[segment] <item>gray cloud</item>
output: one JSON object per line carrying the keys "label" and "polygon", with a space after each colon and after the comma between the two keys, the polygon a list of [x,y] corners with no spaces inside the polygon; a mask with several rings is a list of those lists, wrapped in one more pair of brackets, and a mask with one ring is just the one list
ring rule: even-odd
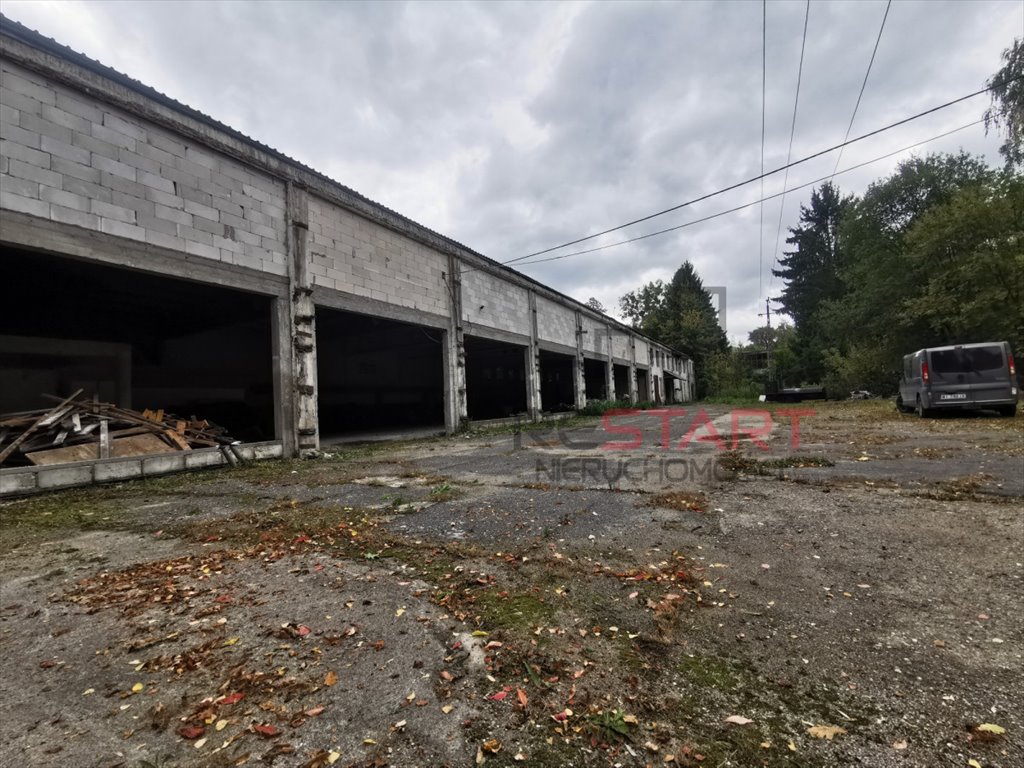
{"label": "gray cloud", "polygon": [[[704,3],[198,3],[132,2],[68,4],[7,0],[5,13],[279,149],[392,208],[499,260],[510,259],[653,212],[756,174],[760,168],[761,92],[761,3]],[[978,88],[999,67],[999,55],[1024,28],[1024,7],[1015,1],[917,2],[894,2],[852,135],[856,135]],[[729,288],[729,332],[736,339],[760,323],[780,212],[777,199],[764,206],[764,255],[758,279],[758,208],[619,248],[521,268],[525,272],[583,300],[592,294],[613,308],[619,295],[649,279],[668,278],[684,259],[692,259],[706,283]],[[884,10],[884,1],[812,3],[793,158],[797,158],[842,140]],[[785,0],[768,4],[767,168],[785,163],[805,3]],[[846,149],[842,166],[853,165],[979,118],[987,102],[980,98]],[[761,185],[755,185],[587,244],[594,245],[678,224],[757,198]],[[998,139],[977,127],[930,145],[920,152],[966,149],[997,161]],[[872,180],[893,170],[897,157],[836,179],[844,191],[861,193]],[[832,155],[791,171],[790,187],[831,172],[836,161]],[[792,226],[809,189],[787,196],[782,227]],[[782,175],[764,182],[767,195],[782,190]]]}

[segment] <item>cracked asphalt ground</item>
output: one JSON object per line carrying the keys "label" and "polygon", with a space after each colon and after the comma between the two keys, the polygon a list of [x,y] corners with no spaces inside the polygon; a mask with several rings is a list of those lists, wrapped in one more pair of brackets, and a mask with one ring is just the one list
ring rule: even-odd
{"label": "cracked asphalt ground", "polygon": [[587,766],[970,766],[1024,766],[1024,609],[1024,420],[971,416],[926,420],[896,414],[890,403],[805,403],[795,431],[792,408],[774,408],[770,428],[763,415],[689,405],[684,413],[649,412],[570,422],[516,436],[511,429],[406,443],[341,448],[316,461],[268,463],[0,502],[0,766],[465,766],[470,765]]}

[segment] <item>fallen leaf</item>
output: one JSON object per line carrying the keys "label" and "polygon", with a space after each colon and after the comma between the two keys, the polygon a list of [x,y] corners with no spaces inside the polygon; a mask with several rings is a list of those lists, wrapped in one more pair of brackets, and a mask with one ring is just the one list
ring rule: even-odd
{"label": "fallen leaf", "polygon": [[982,768],[982,766],[977,760],[973,759],[969,759],[967,765],[971,768]]}
{"label": "fallen leaf", "polygon": [[341,757],[341,753],[334,751],[330,751],[327,757],[327,764],[332,765]]}
{"label": "fallen leaf", "polygon": [[795,741],[790,740],[787,745],[789,750],[793,752],[797,752],[797,748],[794,742]]}
{"label": "fallen leaf", "polygon": [[199,749],[203,747],[207,742],[207,738],[202,738],[198,740],[193,743],[194,748]]}
{"label": "fallen leaf", "polygon": [[145,686],[141,683],[137,683],[132,686],[131,693],[138,693],[144,690]]}
{"label": "fallen leaf", "polygon": [[476,630],[472,632],[472,637],[486,637],[490,634],[488,632],[481,630]]}
{"label": "fallen leaf", "polygon": [[224,729],[228,724],[228,720],[222,719],[216,722],[215,726],[215,730],[220,731]]}
{"label": "fallen leaf", "polygon": [[404,614],[406,609],[403,607],[396,610],[395,615],[396,617],[400,617]]}
{"label": "fallen leaf", "polygon": [[178,729],[178,733],[182,738],[192,740],[200,738],[204,734],[205,730],[203,727],[195,726],[187,726]]}
{"label": "fallen leaf", "polygon": [[375,740],[371,738],[366,738],[363,740],[363,744],[368,745],[375,745],[377,744],[376,740]]}
{"label": "fallen leaf", "polygon": [[303,625],[299,625],[297,629],[297,633],[301,636],[305,636],[311,633],[311,629],[307,626]]}
{"label": "fallen leaf", "polygon": [[1005,734],[1005,728],[995,724],[989,723],[984,723],[977,726],[975,730],[979,732],[985,732],[1000,736]]}
{"label": "fallen leaf", "polygon": [[230,637],[225,640],[222,645],[225,647],[234,645],[238,643],[241,638],[237,636],[233,636],[235,637]]}
{"label": "fallen leaf", "polygon": [[808,734],[814,738],[825,739],[831,741],[835,736],[847,733],[846,729],[838,726],[818,725],[807,728]]}
{"label": "fallen leaf", "polygon": [[508,691],[502,690],[488,697],[489,699],[500,702],[504,700],[508,696]]}
{"label": "fallen leaf", "polygon": [[331,686],[335,685],[338,681],[338,677],[336,673],[332,670],[333,671],[328,671],[325,677],[324,682],[325,686]]}
{"label": "fallen leaf", "polygon": [[280,731],[277,727],[267,724],[253,724],[252,729],[255,732],[266,738],[272,738],[279,735]]}
{"label": "fallen leaf", "polygon": [[906,749],[909,743],[905,740],[900,740],[893,743],[892,746],[893,750],[901,751]]}
{"label": "fallen leaf", "polygon": [[305,716],[314,717],[320,714],[324,711],[325,707],[322,705],[309,709],[304,712]]}
{"label": "fallen leaf", "polygon": [[454,709],[453,705],[448,704],[450,705],[444,705],[441,709],[444,714],[448,714]]}
{"label": "fallen leaf", "polygon": [[526,693],[523,689],[517,687],[517,698],[520,705],[524,710],[528,704],[528,697]]}
{"label": "fallen leaf", "polygon": [[486,753],[493,754],[500,752],[502,746],[499,740],[493,738],[487,740],[481,745],[481,749]]}
{"label": "fallen leaf", "polygon": [[220,704],[229,705],[237,703],[243,699],[244,699],[244,694],[239,692],[235,692],[222,697],[219,701]]}
{"label": "fallen leaf", "polygon": [[749,724],[754,721],[743,716],[735,715],[726,717],[724,722],[730,723],[741,726]]}

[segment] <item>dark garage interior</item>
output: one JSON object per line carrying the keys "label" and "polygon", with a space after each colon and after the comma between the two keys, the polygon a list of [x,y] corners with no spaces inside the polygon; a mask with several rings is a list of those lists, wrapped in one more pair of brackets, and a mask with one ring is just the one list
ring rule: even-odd
{"label": "dark garage interior", "polygon": [[510,417],[527,411],[525,371],[526,359],[526,347],[467,335],[464,340],[466,361],[467,403],[468,416],[470,420],[483,420]]}
{"label": "dark garage interior", "polygon": [[422,427],[444,428],[443,330],[366,315],[318,307],[316,317],[318,414],[322,439],[379,429],[389,430]]}
{"label": "dark garage interior", "polygon": [[615,399],[621,401],[629,400],[630,393],[629,380],[629,367],[624,365],[613,364],[613,370],[615,393]]}
{"label": "dark garage interior", "polygon": [[586,392],[586,396],[588,400],[605,400],[609,399],[607,393],[606,362],[604,361],[585,358],[584,363],[584,373]]}
{"label": "dark garage interior", "polygon": [[651,402],[653,399],[651,395],[650,386],[649,372],[644,369],[637,368],[637,394],[639,402]]}
{"label": "dark garage interior", "polygon": [[564,412],[574,410],[575,406],[574,383],[573,385],[575,360],[572,356],[541,350],[539,357],[540,364],[541,398],[542,410],[546,412]]}
{"label": "dark garage interior", "polygon": [[271,298],[245,292],[34,252],[0,248],[0,272],[3,276],[4,297],[0,307],[0,413],[46,407],[42,394],[67,396],[82,387],[84,396],[138,410],[158,408],[185,418],[195,416],[225,427],[231,436],[246,441],[274,439],[274,404],[272,372]]}

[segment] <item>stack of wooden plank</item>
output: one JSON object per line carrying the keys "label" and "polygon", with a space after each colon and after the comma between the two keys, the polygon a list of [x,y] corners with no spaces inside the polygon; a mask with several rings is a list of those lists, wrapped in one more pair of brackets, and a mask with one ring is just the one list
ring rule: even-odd
{"label": "stack of wooden plank", "polygon": [[50,408],[0,415],[0,465],[47,465],[102,458],[125,457],[230,445],[234,440],[228,436],[223,428],[197,418],[183,419],[160,410],[135,411],[114,405],[81,398],[82,389],[67,398],[44,397],[58,403]]}

